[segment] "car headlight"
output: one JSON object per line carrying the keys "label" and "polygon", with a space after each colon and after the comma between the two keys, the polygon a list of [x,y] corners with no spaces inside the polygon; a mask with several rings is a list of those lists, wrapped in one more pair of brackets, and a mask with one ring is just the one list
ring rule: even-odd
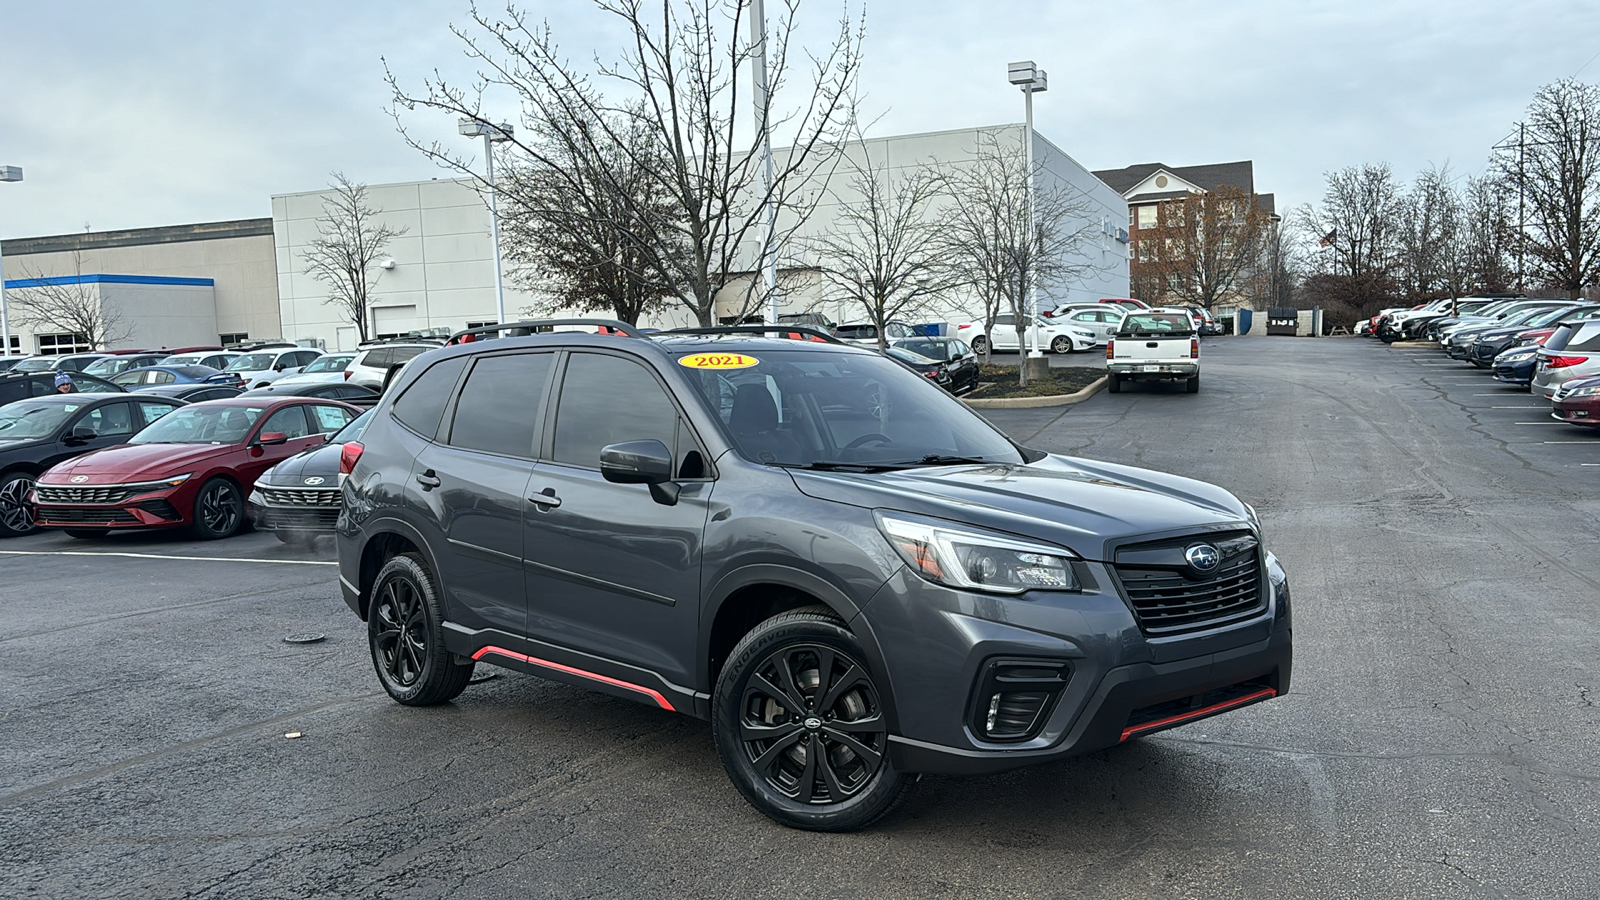
{"label": "car headlight", "polygon": [[192,476],[192,472],[157,481],[147,482],[127,485],[131,494],[157,492],[171,489],[180,486]]}
{"label": "car headlight", "polygon": [[1531,351],[1526,352],[1506,354],[1499,357],[1500,362],[1505,363],[1513,363],[1525,361],[1533,357],[1534,353]]}
{"label": "car headlight", "polygon": [[1075,328],[1071,329],[1072,333],[1083,338],[1093,339],[1093,334],[1089,331]]}
{"label": "car headlight", "polygon": [[1046,544],[1019,540],[1007,536],[894,516],[879,514],[876,519],[880,530],[911,569],[927,580],[954,588],[1017,595],[1029,590],[1074,591],[1081,589],[1071,564],[1077,557],[1066,549]]}
{"label": "car headlight", "polygon": [[1252,504],[1246,503],[1242,503],[1247,513],[1248,520],[1254,528],[1258,535],[1262,532],[1261,520],[1257,511]]}
{"label": "car headlight", "polygon": [[1591,396],[1600,395],[1600,384],[1593,386],[1587,386],[1581,387],[1567,391],[1565,395],[1567,398],[1574,397]]}

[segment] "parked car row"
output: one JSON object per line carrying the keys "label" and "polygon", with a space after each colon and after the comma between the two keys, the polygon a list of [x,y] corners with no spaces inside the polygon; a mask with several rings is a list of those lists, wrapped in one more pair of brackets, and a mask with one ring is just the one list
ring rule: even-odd
{"label": "parked car row", "polygon": [[1527,390],[1552,403],[1551,417],[1576,425],[1600,428],[1600,303],[1560,299],[1507,298],[1466,298],[1448,306],[1437,302],[1408,310],[1387,311],[1367,322],[1366,334],[1391,342],[1402,339],[1435,341],[1447,356],[1490,372],[1497,381]]}

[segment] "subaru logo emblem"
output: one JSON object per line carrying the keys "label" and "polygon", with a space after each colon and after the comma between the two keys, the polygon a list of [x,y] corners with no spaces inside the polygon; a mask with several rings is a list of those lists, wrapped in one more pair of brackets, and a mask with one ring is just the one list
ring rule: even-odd
{"label": "subaru logo emblem", "polygon": [[1195,544],[1188,547],[1185,551],[1185,559],[1196,571],[1208,572],[1216,568],[1221,560],[1221,555],[1217,548],[1209,544]]}
{"label": "subaru logo emblem", "polygon": [[304,485],[320,485],[324,483],[325,479],[321,476],[312,476],[304,479]]}
{"label": "subaru logo emblem", "polygon": [[77,475],[70,478],[70,482],[74,484],[80,484],[88,481],[90,476],[84,475]]}

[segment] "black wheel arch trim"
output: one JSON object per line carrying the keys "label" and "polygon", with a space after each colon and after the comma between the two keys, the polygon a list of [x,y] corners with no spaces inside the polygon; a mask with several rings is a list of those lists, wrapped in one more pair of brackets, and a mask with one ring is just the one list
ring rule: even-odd
{"label": "black wheel arch trim", "polygon": [[[365,558],[368,547],[372,541],[390,534],[397,534],[415,547],[422,556],[425,565],[436,578],[440,569],[430,547],[417,528],[403,518],[388,514],[380,513],[363,521],[360,527],[360,537],[355,558],[356,564],[356,601],[359,606],[358,614],[362,620],[366,620],[370,597],[360,588],[360,561]],[[441,596],[447,616],[449,611],[447,597]],[[347,584],[342,573],[341,582]]]}
{"label": "black wheel arch trim", "polygon": [[[743,566],[720,577],[708,591],[701,612],[697,658],[695,668],[697,689],[709,695],[714,687],[710,671],[710,651],[713,626],[724,603],[740,589],[761,584],[790,588],[814,597],[840,617],[862,647],[879,685],[878,693],[891,734],[899,731],[893,681],[875,633],[866,617],[861,614],[866,603],[858,604],[839,587],[817,575],[794,567],[764,563]],[[707,701],[704,717],[709,718],[711,712]]]}

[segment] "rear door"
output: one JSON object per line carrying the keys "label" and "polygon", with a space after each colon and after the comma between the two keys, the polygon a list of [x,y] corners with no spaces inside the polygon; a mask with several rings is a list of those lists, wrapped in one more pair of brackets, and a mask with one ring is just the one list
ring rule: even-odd
{"label": "rear door", "polygon": [[[426,518],[445,540],[429,542],[435,549],[451,620],[472,631],[496,631],[520,637],[528,630],[523,564],[526,499],[556,356],[555,352],[514,352],[476,355],[434,442],[423,448],[413,468],[412,489],[427,508]],[[431,367],[396,403],[397,415],[405,416],[404,406],[422,381],[434,375],[452,360]]]}
{"label": "rear door", "polygon": [[[531,636],[652,672],[677,685],[692,685],[699,616],[701,547],[711,489],[705,455],[661,379],[650,367],[630,357],[598,352],[575,352],[567,355],[553,413],[553,429],[543,442],[541,458],[530,485],[524,542]],[[608,483],[599,472],[600,449],[610,443],[657,439],[672,450],[682,492],[673,506],[655,501],[646,486]]]}
{"label": "rear door", "polygon": [[989,336],[991,347],[998,349],[1015,350],[1018,346],[1015,328],[1015,317],[1011,314],[1002,314],[996,317],[993,331]]}

